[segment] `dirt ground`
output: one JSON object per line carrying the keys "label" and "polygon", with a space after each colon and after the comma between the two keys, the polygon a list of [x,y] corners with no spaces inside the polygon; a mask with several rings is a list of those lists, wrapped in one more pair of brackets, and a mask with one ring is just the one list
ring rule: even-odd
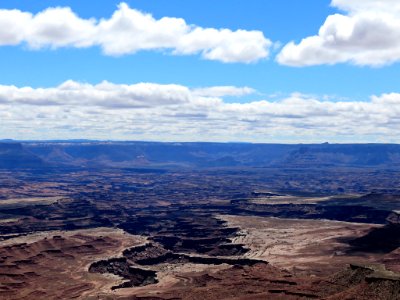
{"label": "dirt ground", "polygon": [[311,220],[283,219],[263,217],[247,216],[232,216],[224,215],[218,217],[227,222],[230,227],[239,227],[241,230],[238,236],[233,239],[233,243],[244,245],[251,250],[245,254],[246,257],[264,260],[279,268],[283,268],[291,271],[319,275],[325,275],[341,269],[349,263],[356,262],[372,261],[377,258],[371,254],[347,254],[349,247],[345,240],[358,237],[365,235],[372,228],[378,227],[381,225],[367,224],[361,224],[324,220]]}

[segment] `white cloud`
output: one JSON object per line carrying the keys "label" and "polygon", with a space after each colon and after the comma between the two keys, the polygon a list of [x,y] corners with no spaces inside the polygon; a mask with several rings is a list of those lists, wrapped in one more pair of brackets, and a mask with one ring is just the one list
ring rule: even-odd
{"label": "white cloud", "polygon": [[205,59],[223,61],[221,62],[230,63],[239,61],[247,63],[250,63],[265,57],[269,56],[269,49],[272,43],[264,37],[263,33],[259,31],[248,31],[242,30],[232,31],[228,29],[224,29],[218,30],[210,28],[205,29],[198,27],[192,30],[187,34],[182,36],[176,48],[175,53],[178,54],[190,54],[200,52]]}
{"label": "white cloud", "polygon": [[16,45],[25,43],[32,49],[71,47],[80,48],[98,46],[103,50],[104,54],[117,56],[131,54],[145,50],[163,50],[176,55],[190,55],[199,54],[205,59],[232,63],[236,62],[249,63],[268,57],[272,43],[259,31],[238,30],[207,28],[187,24],[185,20],[180,18],[164,17],[156,20],[152,15],[131,8],[125,3],[121,3],[111,17],[107,19],[82,19],[68,7],[61,7],[49,8],[34,15],[30,13],[17,10],[0,10],[0,45]]}
{"label": "white cloud", "polygon": [[237,97],[252,94],[256,92],[254,89],[247,87],[224,86],[223,86],[217,86],[213,87],[203,88],[194,89],[193,92],[195,95],[209,97],[218,97],[233,96]]}
{"label": "white cloud", "polygon": [[400,11],[400,4],[398,0],[332,0],[331,5],[338,8],[352,13],[356,13],[362,11],[372,11],[387,12],[391,12]]}
{"label": "white cloud", "polygon": [[25,31],[29,27],[31,20],[31,14],[22,12],[18,10],[0,10],[0,46],[7,45],[16,45],[22,42],[26,36]]}
{"label": "white cloud", "polygon": [[400,60],[400,3],[396,0],[332,0],[331,5],[346,12],[343,14],[335,14],[328,16],[325,22],[321,27],[317,35],[304,38],[300,43],[291,42],[286,45],[277,56],[277,61],[282,64],[293,66],[305,66],[325,64],[332,64],[349,62],[353,64],[360,65],[379,66],[393,63]]}
{"label": "white cloud", "polygon": [[1,137],[20,138],[93,138],[116,139],[175,140],[196,140],[278,142],[291,142],[354,141],[374,142],[377,136],[381,136],[392,142],[400,140],[397,134],[400,129],[400,94],[394,93],[371,97],[370,101],[328,101],[297,93],[278,101],[256,100],[249,102],[241,102],[229,103],[223,100],[223,96],[246,95],[255,91],[247,87],[206,87],[202,89],[192,89],[179,85],[163,85],[151,83],[141,83],[129,85],[104,82],[94,85],[72,81],[68,81],[58,86],[51,88],[40,88],[5,86],[0,86],[0,133]]}
{"label": "white cloud", "polygon": [[190,92],[188,88],[177,85],[161,85],[149,83],[141,83],[133,85],[115,84],[105,81],[95,85],[80,83],[70,80],[54,88],[39,88],[35,89],[28,87],[18,88],[14,86],[10,86],[0,85],[0,102],[6,103],[49,106],[99,106],[111,108],[150,107],[156,105],[166,106],[164,105],[187,103],[190,96]]}
{"label": "white cloud", "polygon": [[57,48],[70,46],[79,48],[83,47],[87,47],[93,44],[94,40],[93,39],[96,33],[95,20],[93,19],[85,20],[80,18],[69,8],[49,8],[31,17],[30,21],[24,29],[25,34],[24,39],[32,49],[39,49],[45,47]]}

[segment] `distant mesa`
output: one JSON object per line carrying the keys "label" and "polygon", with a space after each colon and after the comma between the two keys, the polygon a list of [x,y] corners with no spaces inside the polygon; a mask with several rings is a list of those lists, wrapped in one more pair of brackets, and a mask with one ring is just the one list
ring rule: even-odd
{"label": "distant mesa", "polygon": [[390,144],[331,144],[327,143],[319,144],[304,144],[294,145],[272,144],[228,143],[172,143],[150,142],[125,142],[74,140],[70,141],[22,142],[15,142],[11,140],[1,140],[0,145],[0,168],[34,168],[57,167],[98,167],[131,168],[141,167],[152,168],[183,168],[248,167],[280,167],[297,168],[340,167],[375,167],[400,168],[400,145]]}
{"label": "distant mesa", "polygon": [[19,168],[30,168],[45,167],[46,165],[45,161],[38,156],[34,154],[26,147],[19,143],[2,142],[0,145],[0,168],[10,169]]}

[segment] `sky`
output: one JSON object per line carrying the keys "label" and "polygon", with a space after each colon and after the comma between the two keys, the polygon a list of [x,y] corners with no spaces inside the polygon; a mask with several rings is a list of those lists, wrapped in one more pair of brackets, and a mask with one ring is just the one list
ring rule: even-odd
{"label": "sky", "polygon": [[25,139],[76,139],[247,142],[277,143],[364,142],[400,143],[400,2],[396,0],[258,0],[246,1],[232,0],[204,1],[158,0],[106,1],[53,1],[7,0],[0,3],[0,138]]}

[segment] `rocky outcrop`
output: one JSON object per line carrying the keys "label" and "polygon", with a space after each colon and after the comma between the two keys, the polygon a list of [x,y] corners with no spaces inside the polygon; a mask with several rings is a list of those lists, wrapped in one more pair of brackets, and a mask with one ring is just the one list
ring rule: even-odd
{"label": "rocky outcrop", "polygon": [[388,224],[396,225],[400,227],[400,211],[394,211],[388,216],[387,221],[390,223]]}

